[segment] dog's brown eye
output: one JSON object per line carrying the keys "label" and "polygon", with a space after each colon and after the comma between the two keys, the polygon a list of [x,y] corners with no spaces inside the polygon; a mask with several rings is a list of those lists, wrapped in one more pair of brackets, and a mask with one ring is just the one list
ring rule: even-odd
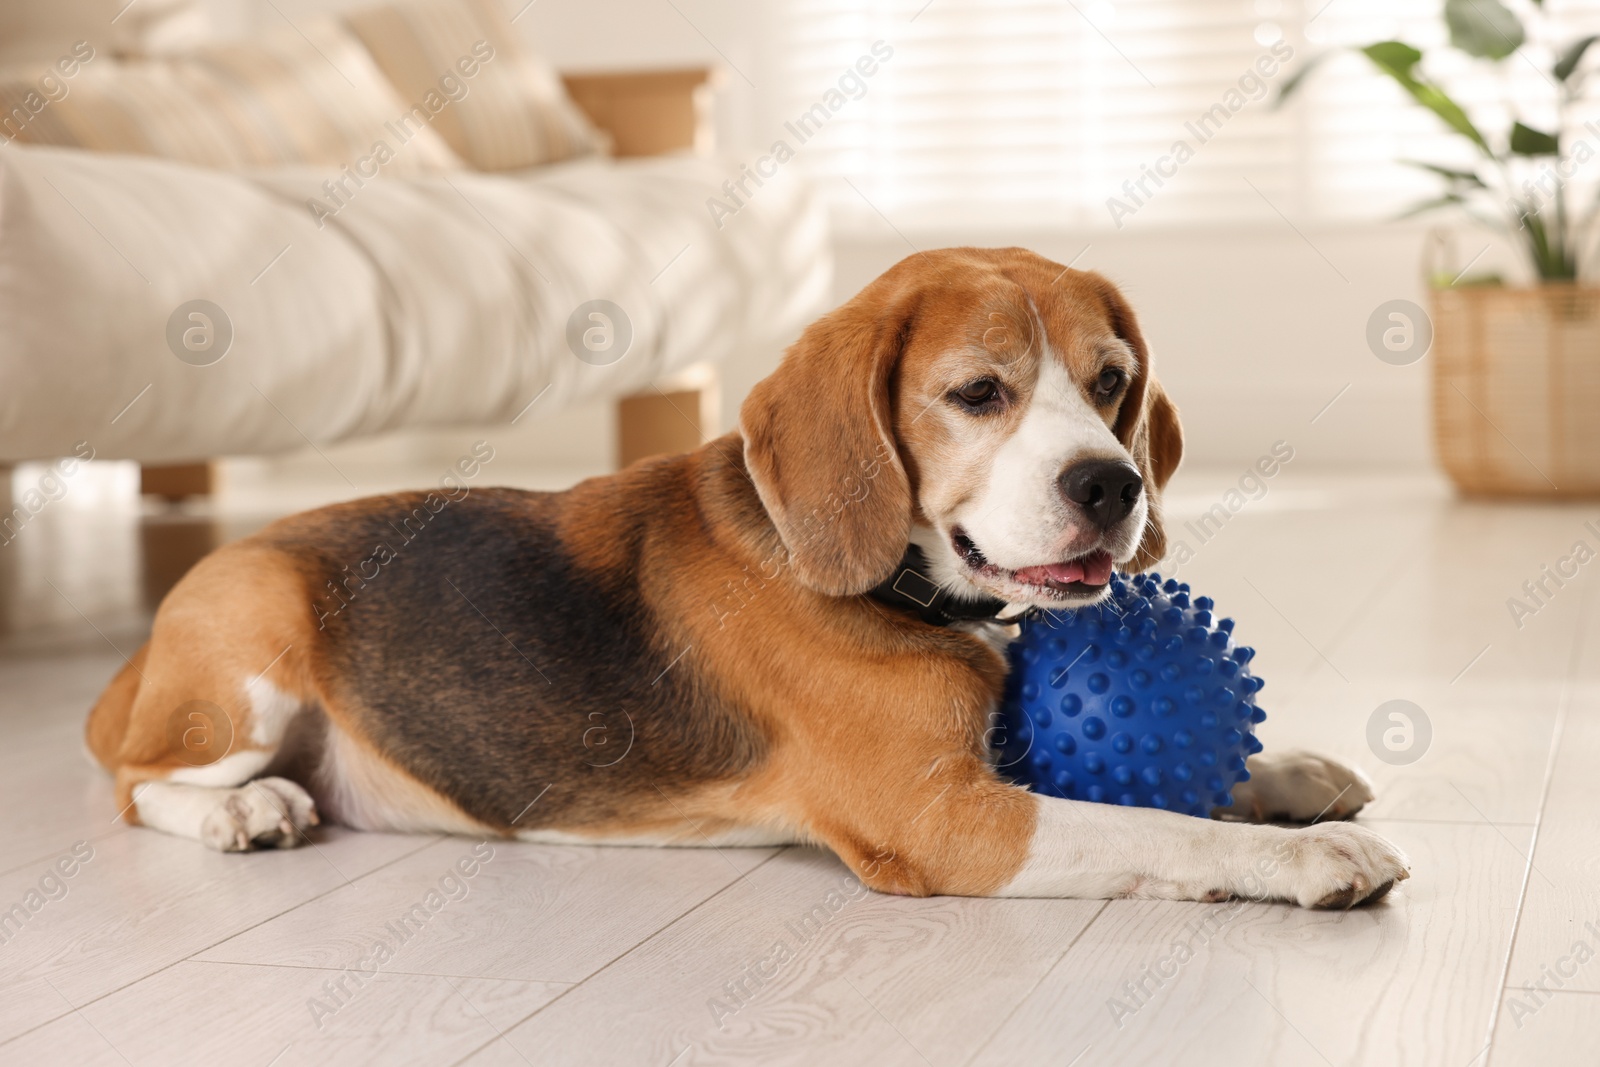
{"label": "dog's brown eye", "polygon": [[1103,402],[1109,400],[1115,396],[1125,382],[1126,376],[1122,370],[1114,368],[1108,368],[1100,374],[1096,384],[1096,399]]}
{"label": "dog's brown eye", "polygon": [[969,408],[980,408],[995,400],[999,394],[998,384],[991,379],[979,379],[963,386],[954,393],[954,397]]}

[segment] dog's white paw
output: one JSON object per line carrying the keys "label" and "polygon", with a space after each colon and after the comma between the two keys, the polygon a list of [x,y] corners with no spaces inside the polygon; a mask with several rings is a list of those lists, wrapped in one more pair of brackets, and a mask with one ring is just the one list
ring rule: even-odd
{"label": "dog's white paw", "polygon": [[1386,839],[1364,827],[1343,823],[1327,823],[1289,832],[1276,850],[1277,872],[1267,880],[1273,892],[1306,907],[1343,909],[1380,899],[1397,883],[1409,877],[1409,864],[1403,853]]}
{"label": "dog's white paw", "polygon": [[1316,822],[1351,818],[1375,797],[1371,784],[1359,770],[1300,749],[1254,755],[1246,762],[1251,778],[1233,788],[1234,805],[1214,811],[1212,816],[1254,822]]}
{"label": "dog's white paw", "polygon": [[207,846],[220,851],[246,851],[259,848],[294,848],[303,842],[305,829],[320,823],[312,798],[298,784],[283,778],[272,777],[254,780],[238,788],[219,790],[216,806],[204,817],[201,826],[201,840]]}

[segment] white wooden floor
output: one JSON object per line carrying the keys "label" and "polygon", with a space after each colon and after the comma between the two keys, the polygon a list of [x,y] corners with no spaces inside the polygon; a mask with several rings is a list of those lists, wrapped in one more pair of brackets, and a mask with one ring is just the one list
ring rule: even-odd
{"label": "white wooden floor", "polygon": [[[116,822],[108,783],[79,752],[83,712],[147,623],[147,601],[206,538],[240,534],[260,517],[218,523],[55,504],[0,553],[0,910],[37,905],[20,928],[0,924],[0,1064],[642,1064],[992,1064],[1555,1065],[1600,1062],[1600,882],[1600,563],[1591,563],[1518,630],[1505,601],[1582,539],[1599,548],[1600,506],[1460,504],[1430,481],[1321,476],[1289,467],[1183,569],[1259,649],[1267,746],[1311,745],[1365,766],[1380,788],[1364,821],[1404,846],[1415,874],[1381,906],[1337,915],[1261,905],[855,897],[819,928],[798,924],[848,878],[839,862],[814,850],[613,850],[500,843],[466,890],[399,946],[373,978],[346,975],[476,844],[469,840],[321,832],[315,848],[231,856]],[[1367,749],[1367,720],[1379,703],[1401,697],[1422,706],[1433,726],[1429,751],[1408,767],[1382,763]],[[1181,540],[1182,522],[1220,499],[1229,478],[1183,474],[1169,497]],[[727,990],[782,941],[791,957],[740,1005]],[[1165,980],[1150,976],[1181,939],[1194,955]],[[1110,1002],[1143,982],[1137,1010],[1115,1018]],[[77,846],[80,860],[59,883],[49,873]]]}

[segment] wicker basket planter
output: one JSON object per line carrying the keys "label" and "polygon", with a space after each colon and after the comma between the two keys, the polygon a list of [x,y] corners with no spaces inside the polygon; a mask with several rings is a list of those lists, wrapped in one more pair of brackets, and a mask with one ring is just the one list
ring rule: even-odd
{"label": "wicker basket planter", "polygon": [[1436,290],[1433,295],[1435,436],[1442,465],[1461,491],[1476,494],[1561,497],[1600,496],[1600,287],[1550,284],[1531,289],[1471,287]]}

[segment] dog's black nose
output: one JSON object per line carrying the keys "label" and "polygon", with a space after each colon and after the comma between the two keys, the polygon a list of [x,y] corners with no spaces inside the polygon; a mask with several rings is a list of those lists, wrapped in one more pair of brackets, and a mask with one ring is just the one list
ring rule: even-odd
{"label": "dog's black nose", "polygon": [[1092,522],[1103,531],[1128,516],[1142,493],[1142,480],[1138,471],[1126,461],[1095,459],[1080,462],[1068,468],[1060,475],[1059,482],[1063,495],[1071,502],[1080,506]]}

